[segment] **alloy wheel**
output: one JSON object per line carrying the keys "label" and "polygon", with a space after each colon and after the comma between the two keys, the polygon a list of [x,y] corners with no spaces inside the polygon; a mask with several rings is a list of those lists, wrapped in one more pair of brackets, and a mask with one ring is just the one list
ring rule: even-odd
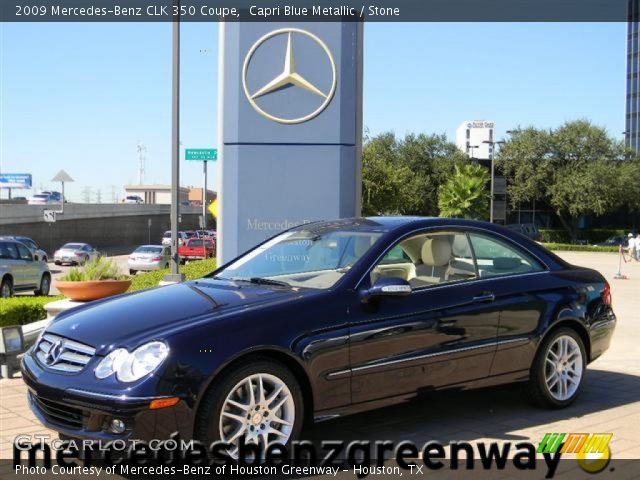
{"label": "alloy wheel", "polygon": [[229,451],[230,456],[237,460],[239,445],[242,439],[245,444],[255,443],[259,447],[263,457],[269,445],[273,443],[286,444],[291,435],[295,419],[295,405],[293,397],[286,383],[275,375],[264,373],[258,373],[249,376],[237,383],[231,390],[224,401],[219,421],[219,431],[221,440],[234,446]]}
{"label": "alloy wheel", "polygon": [[583,373],[583,356],[578,342],[570,336],[566,335],[561,335],[551,345],[548,350],[545,360],[545,382],[549,392],[553,398],[559,401],[564,401],[569,399],[577,392]]}
{"label": "alloy wheel", "polygon": [[49,278],[46,274],[41,281],[41,286],[40,291],[42,295],[46,296],[49,294],[50,288],[50,280]]}

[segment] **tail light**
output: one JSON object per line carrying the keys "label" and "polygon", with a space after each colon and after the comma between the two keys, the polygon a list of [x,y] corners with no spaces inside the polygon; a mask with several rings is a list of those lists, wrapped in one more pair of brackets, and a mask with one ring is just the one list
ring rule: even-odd
{"label": "tail light", "polygon": [[79,257],[84,255],[83,253],[79,252],[75,252],[75,256],[79,256]]}
{"label": "tail light", "polygon": [[605,279],[605,282],[603,290],[601,294],[602,300],[605,305],[610,306],[612,305],[612,300],[611,289],[609,284]]}
{"label": "tail light", "polygon": [[151,258],[151,261],[161,261],[162,259],[162,257],[160,256],[155,256]]}

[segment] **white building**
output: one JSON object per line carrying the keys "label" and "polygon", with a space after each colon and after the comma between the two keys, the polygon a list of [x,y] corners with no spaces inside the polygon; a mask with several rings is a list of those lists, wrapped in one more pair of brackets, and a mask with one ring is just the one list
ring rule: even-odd
{"label": "white building", "polygon": [[495,122],[483,120],[475,120],[473,121],[466,121],[461,124],[456,131],[456,144],[459,149],[473,158],[483,160],[489,160],[493,153],[493,146],[483,142],[487,141],[494,142],[494,130]]}

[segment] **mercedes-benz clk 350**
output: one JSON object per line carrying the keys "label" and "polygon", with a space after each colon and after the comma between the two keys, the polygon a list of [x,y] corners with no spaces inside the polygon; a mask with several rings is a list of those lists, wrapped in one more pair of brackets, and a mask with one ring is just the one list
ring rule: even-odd
{"label": "mercedes-benz clk 350", "polygon": [[593,269],[570,265],[532,240],[501,227],[478,221],[408,217],[375,217],[311,223],[278,234],[201,279],[89,303],[58,315],[23,358],[22,368],[32,410],[44,425],[71,438],[113,440],[167,438],[176,431],[182,439],[230,443],[230,454],[235,456],[240,441],[265,447],[274,442],[286,444],[299,437],[304,421],[336,416],[407,401],[422,393],[447,388],[466,389],[520,381],[528,399],[548,408],[566,407],[576,399],[584,382],[587,366],[608,348],[616,323],[608,282]]}

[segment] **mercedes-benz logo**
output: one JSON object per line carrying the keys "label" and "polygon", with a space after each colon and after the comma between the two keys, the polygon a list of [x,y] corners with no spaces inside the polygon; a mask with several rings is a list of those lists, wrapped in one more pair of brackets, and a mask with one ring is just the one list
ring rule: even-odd
{"label": "mercedes-benz logo", "polygon": [[64,351],[64,343],[61,339],[52,344],[49,350],[46,355],[45,359],[45,363],[50,366],[51,366],[57,363]]}
{"label": "mercedes-benz logo", "polygon": [[[268,33],[256,41],[250,49],[245,58],[242,73],[242,81],[245,94],[250,104],[257,112],[270,120],[285,124],[293,124],[302,123],[314,118],[326,108],[332,99],[336,89],[337,79],[335,61],[327,45],[317,36],[305,30],[297,28],[282,28]],[[284,59],[284,64],[281,73],[256,91],[251,92],[247,84],[247,76],[249,65],[254,54],[266,41],[276,36],[287,34],[287,44]],[[299,118],[284,118],[273,115],[267,112],[257,104],[256,99],[263,96],[288,86],[292,86],[305,90],[323,99],[319,107],[310,113]],[[294,54],[294,34],[304,35],[312,39],[324,52],[328,58],[331,68],[331,85],[329,91],[324,91],[304,78],[296,69]]]}

